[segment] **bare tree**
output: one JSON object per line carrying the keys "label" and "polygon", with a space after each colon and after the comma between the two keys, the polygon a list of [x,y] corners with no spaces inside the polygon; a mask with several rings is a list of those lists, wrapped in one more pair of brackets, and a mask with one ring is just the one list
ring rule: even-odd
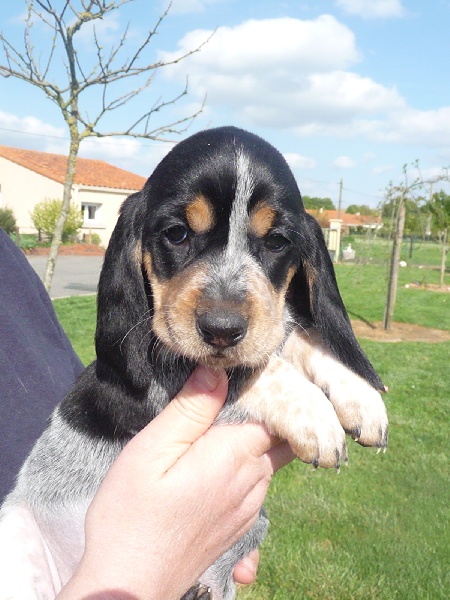
{"label": "bare tree", "polygon": [[404,231],[406,212],[406,203],[407,199],[415,200],[418,202],[423,198],[419,195],[424,186],[429,186],[440,181],[448,180],[448,170],[444,168],[439,175],[426,179],[423,178],[420,172],[418,160],[412,165],[419,173],[417,177],[412,181],[409,180],[407,164],[403,168],[403,182],[398,185],[390,184],[386,190],[385,199],[385,203],[390,203],[396,206],[394,221],[395,226],[392,250],[391,255],[387,295],[384,316],[384,329],[390,331],[394,315],[396,300],[400,255]]}
{"label": "bare tree", "polygon": [[[111,112],[120,109],[153,83],[155,75],[160,69],[179,62],[199,51],[207,40],[203,44],[168,61],[146,59],[147,52],[170,8],[170,4],[146,35],[129,52],[130,32],[129,25],[116,38],[116,42],[103,47],[98,26],[104,18],[132,0],[25,0],[27,15],[25,22],[23,48],[17,48],[0,32],[4,53],[4,61],[0,66],[0,75],[19,79],[40,89],[59,109],[68,128],[70,140],[61,214],[56,224],[45,274],[44,282],[46,289],[50,288],[64,226],[69,210],[78,154],[81,142],[88,137],[128,136],[153,140],[167,141],[167,135],[182,132],[201,111],[163,125],[154,125],[154,118],[164,109],[176,103],[187,94],[187,85],[176,95],[167,99],[159,99],[144,113],[123,129],[109,130],[99,129]],[[45,53],[41,48],[38,54],[32,40],[37,28],[44,26],[48,31],[48,45]],[[93,115],[81,106],[83,98],[90,108],[95,107]],[[63,61],[64,72],[58,67]]]}
{"label": "bare tree", "polygon": [[433,218],[434,225],[438,231],[439,237],[441,244],[440,286],[442,288],[444,287],[446,266],[446,260],[448,249],[448,233],[450,226],[450,196],[442,190],[434,194],[430,194],[430,200],[427,207]]}

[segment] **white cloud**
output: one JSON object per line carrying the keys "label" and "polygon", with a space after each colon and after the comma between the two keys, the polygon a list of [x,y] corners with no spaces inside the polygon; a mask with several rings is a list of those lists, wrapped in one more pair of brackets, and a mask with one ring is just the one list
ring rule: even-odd
{"label": "white cloud", "polygon": [[[306,21],[290,18],[250,20],[234,27],[219,27],[212,38],[202,50],[189,59],[189,67],[195,68],[196,83],[207,83],[200,77],[206,73],[210,75],[218,74],[223,77],[233,77],[247,75],[247,82],[251,82],[253,77],[264,75],[275,76],[284,82],[289,78],[295,86],[308,74],[346,68],[361,59],[356,48],[353,32],[330,15],[323,15],[314,20]],[[203,30],[194,30],[185,35],[179,42],[180,51],[169,53],[161,53],[163,58],[168,60],[199,46],[212,35],[213,31]],[[184,74],[187,61],[171,67],[171,75]]]}
{"label": "white cloud", "polygon": [[[162,143],[147,141],[124,137],[109,137],[105,138],[87,138],[82,142],[79,153],[81,157],[103,160],[135,173],[148,177],[160,161],[174,145],[170,143]],[[2,144],[8,146],[19,147],[59,154],[67,154],[69,147],[68,133],[66,129],[56,127],[31,116],[21,117],[8,113],[0,111],[0,129],[2,133]]]}
{"label": "white cloud", "polygon": [[295,153],[285,153],[284,156],[289,165],[293,170],[298,169],[312,169],[316,168],[316,161],[312,158],[303,156],[299,154]]}
{"label": "white cloud", "polygon": [[422,111],[410,108],[406,108],[405,110],[393,113],[387,126],[375,133],[374,137],[377,141],[390,142],[399,142],[418,145],[432,145],[437,147],[450,145],[450,107],[442,107],[434,110]]}
{"label": "white cloud", "polygon": [[54,126],[44,122],[37,118],[32,116],[20,117],[10,113],[0,111],[0,129],[2,129],[2,144],[7,145],[26,147],[32,149],[40,149],[51,152],[62,152],[67,151],[68,145],[68,133],[66,129]]}
{"label": "white cloud", "polygon": [[333,162],[333,166],[340,169],[350,169],[355,167],[356,166],[356,162],[354,160],[347,156],[338,156]]}
{"label": "white cloud", "polygon": [[[200,98],[207,95],[211,119],[214,119],[214,107],[231,111],[235,121],[240,121],[245,126],[268,126],[291,129],[302,135],[318,134],[347,136],[365,134],[375,128],[373,120],[393,110],[403,110],[406,104],[395,88],[389,88],[349,70],[361,60],[352,31],[328,14],[313,20],[286,18],[247,21],[235,27],[220,27],[200,52],[164,71],[169,78],[183,80],[188,73],[191,93]],[[170,60],[203,43],[212,32],[204,30],[189,31],[180,41],[178,52],[161,53],[161,59]]]}
{"label": "white cloud", "polygon": [[402,4],[402,0],[336,0],[336,5],[345,12],[349,14],[360,16],[364,18],[389,18],[393,17],[397,18],[405,15],[405,10]]}
{"label": "white cloud", "polygon": [[89,138],[84,140],[80,148],[80,156],[87,158],[91,158],[105,161],[118,166],[124,169],[134,173],[140,174],[145,177],[149,177],[157,165],[162,159],[173,147],[173,143],[161,143],[141,140],[128,137],[107,137],[105,138]]}
{"label": "white cloud", "polygon": [[126,137],[110,137],[100,138],[92,137],[84,139],[80,147],[82,156],[90,158],[94,158],[107,161],[118,158],[128,159],[137,157],[141,150],[141,141],[137,139]]}

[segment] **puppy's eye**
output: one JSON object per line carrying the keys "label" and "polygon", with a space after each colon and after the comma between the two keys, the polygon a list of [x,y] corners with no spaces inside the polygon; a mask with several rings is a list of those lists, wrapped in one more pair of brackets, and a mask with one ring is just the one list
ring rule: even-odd
{"label": "puppy's eye", "polygon": [[265,245],[266,249],[272,252],[281,252],[290,242],[282,235],[278,233],[272,233],[267,236],[265,240]]}
{"label": "puppy's eye", "polygon": [[181,245],[186,241],[188,236],[188,232],[187,228],[182,225],[175,225],[165,230],[164,234],[167,240],[173,245]]}

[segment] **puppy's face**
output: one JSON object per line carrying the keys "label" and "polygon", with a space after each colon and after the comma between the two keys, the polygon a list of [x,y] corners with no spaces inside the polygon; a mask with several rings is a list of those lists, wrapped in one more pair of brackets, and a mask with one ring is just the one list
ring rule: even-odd
{"label": "puppy's face", "polygon": [[255,367],[263,364],[284,339],[286,322],[290,317],[286,301],[286,294],[299,263],[295,202],[286,202],[287,190],[270,169],[267,161],[240,143],[205,147],[203,157],[180,155],[177,162],[185,159],[183,176],[171,179],[171,166],[176,155],[157,169],[149,190],[148,210],[142,243],[144,269],[151,286],[154,310],[152,328],[159,340],[173,352],[204,364],[227,368],[239,365]]}

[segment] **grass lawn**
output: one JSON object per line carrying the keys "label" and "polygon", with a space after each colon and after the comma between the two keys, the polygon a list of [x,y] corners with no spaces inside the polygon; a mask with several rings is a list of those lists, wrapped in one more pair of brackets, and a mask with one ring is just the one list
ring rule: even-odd
{"label": "grass lawn", "polygon": [[[438,284],[440,275],[437,271],[415,267],[400,268],[399,275],[397,297],[394,320],[405,323],[411,323],[439,329],[445,329],[450,330],[450,294],[412,287],[406,288],[405,285],[416,282],[423,283],[425,277],[428,284]],[[373,264],[365,265],[348,265],[336,265],[336,272],[343,300],[352,319],[360,319],[374,322],[383,321],[388,272],[383,266]],[[446,284],[450,286],[450,276],[446,275]]]}
{"label": "grass lawn", "polygon": [[94,343],[93,345],[96,322],[96,295],[88,296],[75,296],[67,298],[54,300],[53,304],[59,320],[72,343],[75,350],[85,365],[87,365],[95,359]]}
{"label": "grass lawn", "polygon": [[[362,235],[351,235],[343,238],[342,245],[345,248],[349,242],[356,253],[356,261],[373,264],[388,264],[390,257],[392,242],[386,238],[375,238]],[[441,246],[439,242],[435,241],[426,241],[418,239],[414,239],[411,245],[411,240],[404,238],[401,250],[401,259],[407,262],[411,266],[434,267],[438,268],[441,260]]]}
{"label": "grass lawn", "polygon": [[448,541],[449,503],[448,490],[448,395],[450,388],[450,371],[448,367],[450,344],[383,344],[366,342],[364,347],[390,389],[386,399],[390,421],[390,445],[386,455],[378,455],[373,451],[349,442],[349,466],[338,475],[330,471],[315,471],[298,461],[275,476],[266,505],[273,526],[263,547],[258,584],[239,593],[239,600],[289,600],[296,599],[347,600],[419,600],[447,598],[450,584],[448,577]]}
{"label": "grass lawn", "polygon": [[[362,345],[391,391],[385,398],[390,419],[390,440],[388,452],[383,455],[349,442],[349,468],[342,468],[340,475],[328,470],[313,471],[298,460],[274,476],[266,505],[272,526],[261,551],[261,560],[257,584],[240,590],[238,600],[435,600],[447,598],[450,587],[449,573],[448,529],[450,500],[448,492],[448,398],[450,387],[450,343],[382,343],[362,341]],[[385,289],[385,266],[370,265],[338,266],[337,273],[343,296],[352,317],[375,321],[382,321]],[[402,268],[395,320],[450,330],[450,294],[403,288],[404,284],[415,280],[423,272],[420,268]],[[76,350],[87,364],[93,357],[92,341],[95,324],[95,297],[82,297],[54,301],[57,313]]]}

